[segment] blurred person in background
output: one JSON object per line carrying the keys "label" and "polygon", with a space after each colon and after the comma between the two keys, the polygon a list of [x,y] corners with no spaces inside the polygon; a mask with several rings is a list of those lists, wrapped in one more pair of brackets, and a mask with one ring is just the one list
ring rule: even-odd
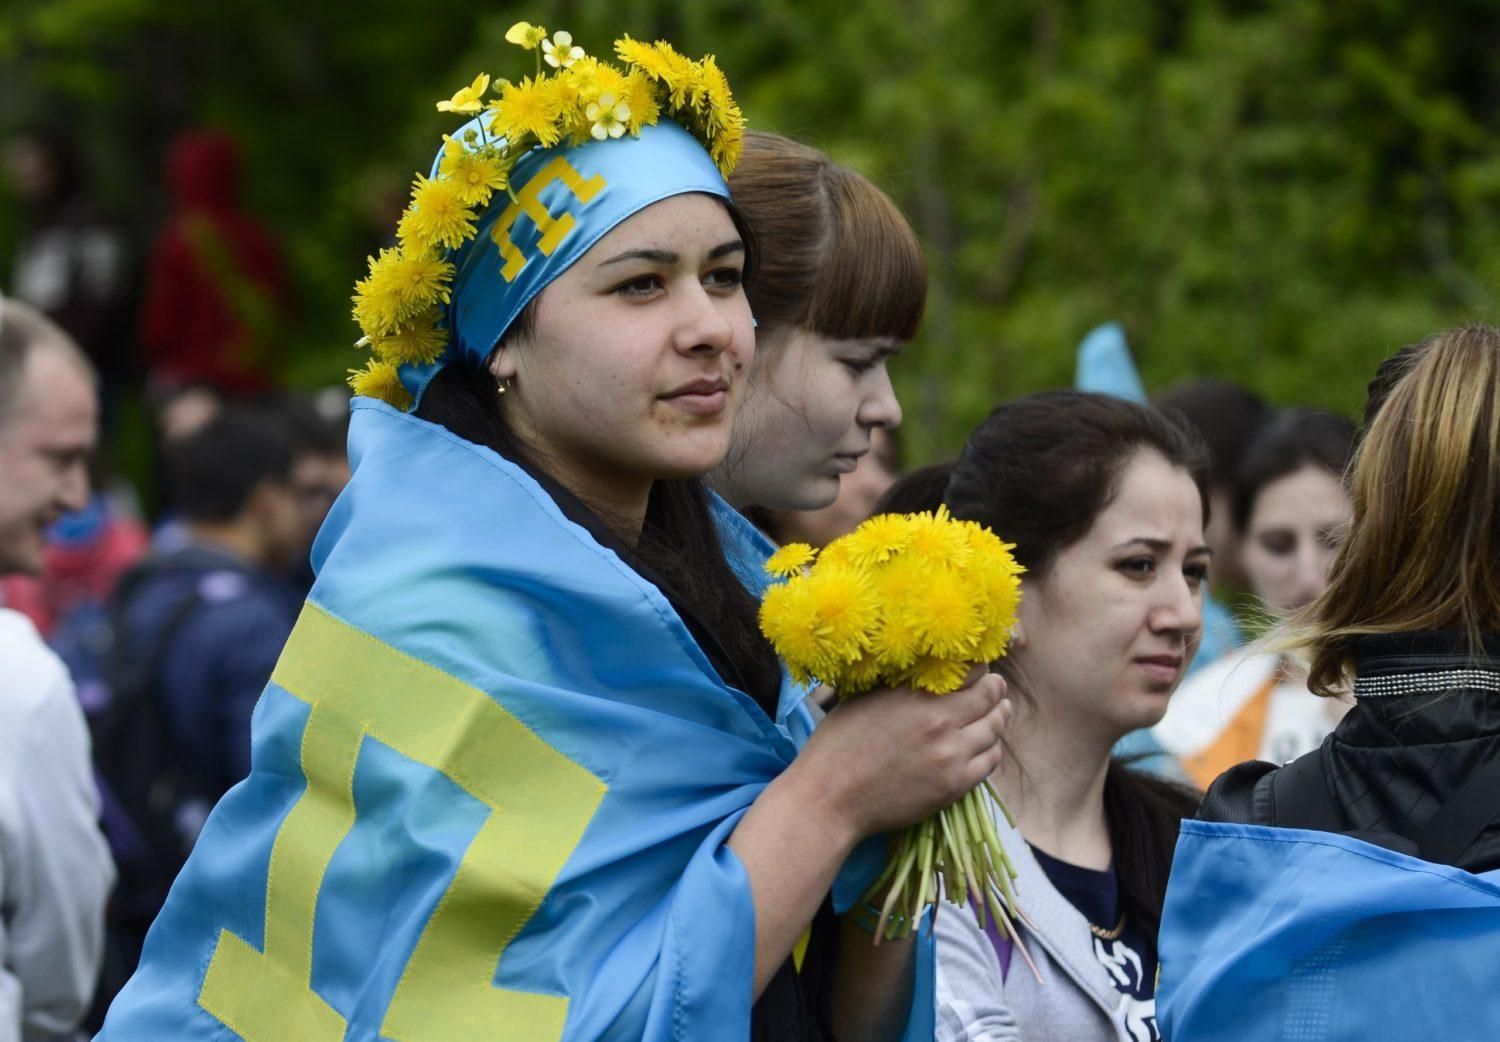
{"label": "blurred person in background", "polygon": [[1240,562],[1239,546],[1240,534],[1233,521],[1233,504],[1237,477],[1247,452],[1273,417],[1273,410],[1263,399],[1243,386],[1226,381],[1203,379],[1173,385],[1153,399],[1157,407],[1184,417],[1201,436],[1208,447],[1211,471],[1211,518],[1206,534],[1215,553],[1214,578],[1233,588],[1243,588],[1248,581]]}
{"label": "blurred person in background", "polygon": [[[43,1040],[72,1031],[87,1010],[101,962],[105,904],[115,873],[98,824],[99,802],[91,771],[89,734],[65,666],[44,644],[31,622],[12,610],[0,609],[0,840],[0,1042]],[[0,300],[0,573],[41,573],[46,559],[45,531],[66,511],[82,509],[89,497],[88,464],[98,433],[97,379],[88,359],[61,329],[26,304]]]}
{"label": "blurred person in background", "polygon": [[1325,588],[1276,638],[1280,646],[1306,657],[1310,690],[1329,699],[1352,693],[1355,703],[1321,747],[1282,767],[1256,760],[1233,767],[1213,783],[1196,820],[1184,822],[1162,924],[1162,1016],[1167,1038],[1195,1042],[1292,1038],[1294,1025],[1335,1026],[1342,1038],[1485,1039],[1500,1037],[1495,945],[1500,927],[1500,559],[1500,330],[1476,325],[1441,332],[1385,361],[1369,388],[1362,439],[1349,474],[1353,518]]}
{"label": "blurred person in background", "polygon": [[[1276,620],[1286,620],[1321,594],[1347,530],[1352,505],[1342,479],[1353,451],[1355,428],[1344,418],[1316,410],[1288,409],[1273,419],[1244,455],[1231,504],[1243,570],[1255,595]],[[1251,648],[1229,653],[1192,675],[1184,684],[1153,734],[1166,750],[1177,756],[1194,784],[1204,789],[1227,768],[1252,758],[1283,764],[1317,747],[1347,710],[1347,702],[1311,696],[1305,672],[1288,657]]]}
{"label": "blurred person in background", "polygon": [[289,575],[303,597],[310,590],[314,577],[309,550],[335,500],[349,481],[351,473],[346,444],[348,421],[348,396],[340,392],[323,404],[318,397],[295,393],[283,394],[269,404],[269,415],[290,435],[293,451],[291,482],[302,516],[303,537],[302,548],[294,555]]}
{"label": "blurred person in background", "polygon": [[1248,580],[1241,563],[1240,535],[1233,520],[1233,501],[1236,478],[1248,449],[1272,417],[1271,407],[1257,395],[1238,384],[1216,380],[1195,380],[1172,387],[1153,400],[1157,407],[1184,417],[1208,445],[1210,469],[1210,518],[1205,535],[1214,552],[1212,583],[1217,595],[1205,599],[1204,633],[1193,667],[1201,669],[1245,642],[1243,635],[1225,600],[1246,587]]}
{"label": "blurred person in background", "polygon": [[304,519],[292,486],[292,439],[266,416],[241,406],[226,406],[201,428],[167,445],[166,456],[170,502],[185,527],[186,541],[177,548],[149,556],[121,581],[114,607],[115,653],[111,670],[111,702],[94,724],[99,770],[124,820],[111,828],[122,881],[111,917],[111,960],[105,986],[112,994],[132,972],[145,934],[215,801],[249,771],[251,714],[293,626],[301,602],[287,575],[293,558],[305,549]]}
{"label": "blurred person in background", "polygon": [[1019,874],[1015,888],[1026,917],[1019,928],[1040,982],[990,920],[982,928],[972,908],[944,905],[936,919],[938,1042],[1155,1042],[1156,935],[1179,822],[1198,805],[1194,790],[1135,770],[1111,755],[1123,734],[1158,723],[1183,676],[1202,628],[1201,610],[1211,554],[1203,533],[1208,507],[1207,460],[1195,434],[1151,406],[1097,394],[1062,391],[1032,395],[997,408],[971,436],[946,488],[945,501],[955,517],[979,522],[1016,546],[1015,557],[1024,567],[1019,619],[1010,649],[993,667],[1005,677],[1017,707],[1006,734],[1007,753],[992,778],[1015,820],[994,809],[994,825]]}
{"label": "blurred person in background", "polygon": [[11,274],[13,296],[32,305],[62,328],[80,346],[100,376],[105,409],[110,412],[121,391],[135,380],[137,368],[135,343],[129,332],[134,325],[138,281],[137,260],[122,228],[106,215],[92,194],[84,162],[73,137],[60,131],[32,130],[11,138],[5,149],[5,169],[22,210],[22,227]]}
{"label": "blurred person in background", "polygon": [[270,389],[274,347],[291,313],[291,289],[281,249],[270,231],[243,210],[240,200],[240,161],[234,141],[217,131],[195,130],[183,134],[172,145],[166,171],[174,212],[153,243],[147,277],[140,333],[152,389],[172,389],[197,383],[212,386],[231,396],[249,396]]}

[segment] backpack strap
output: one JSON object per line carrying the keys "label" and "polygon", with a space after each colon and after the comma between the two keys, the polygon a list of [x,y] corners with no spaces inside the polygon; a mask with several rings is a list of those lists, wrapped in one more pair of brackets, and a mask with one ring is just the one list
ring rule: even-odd
{"label": "backpack strap", "polygon": [[1478,767],[1458,788],[1449,794],[1436,814],[1414,839],[1423,860],[1439,864],[1456,865],[1464,853],[1478,837],[1500,818],[1500,807],[1496,797],[1500,790],[1500,758],[1492,758]]}

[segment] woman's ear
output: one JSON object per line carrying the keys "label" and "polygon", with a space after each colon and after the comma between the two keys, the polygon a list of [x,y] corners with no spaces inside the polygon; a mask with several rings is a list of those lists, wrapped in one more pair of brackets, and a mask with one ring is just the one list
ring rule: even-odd
{"label": "woman's ear", "polygon": [[1018,616],[1017,620],[1013,628],[1009,645],[1010,650],[1020,649],[1026,647],[1026,637],[1024,624]]}
{"label": "woman's ear", "polygon": [[492,354],[488,363],[487,368],[497,381],[502,383],[510,381],[516,376],[517,368],[515,361],[515,354],[503,340]]}

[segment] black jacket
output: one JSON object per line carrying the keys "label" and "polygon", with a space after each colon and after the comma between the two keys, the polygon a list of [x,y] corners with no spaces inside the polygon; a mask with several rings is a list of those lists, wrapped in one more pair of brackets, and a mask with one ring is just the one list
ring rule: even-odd
{"label": "black jacket", "polygon": [[[1428,860],[1443,860],[1474,873],[1500,868],[1500,634],[1486,634],[1482,654],[1473,655],[1463,634],[1433,632],[1362,638],[1356,645],[1356,704],[1318,750],[1282,769],[1258,760],[1231,768],[1212,784],[1197,816],[1203,820],[1297,827],[1317,827],[1343,832]],[[1320,791],[1305,796],[1320,780],[1329,797],[1325,820],[1316,820]],[[1445,846],[1453,848],[1445,858],[1429,856]]]}

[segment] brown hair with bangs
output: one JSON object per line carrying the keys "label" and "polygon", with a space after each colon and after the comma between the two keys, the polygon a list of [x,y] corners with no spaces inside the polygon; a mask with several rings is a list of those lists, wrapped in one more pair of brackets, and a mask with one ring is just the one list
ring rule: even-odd
{"label": "brown hair with bangs", "polygon": [[743,157],[729,181],[732,199],[752,231],[758,246],[757,271],[745,288],[761,335],[796,327],[834,339],[890,338],[905,342],[915,337],[925,305],[927,286],[926,261],[914,231],[894,202],[865,177],[835,163],[820,151],[779,135],[752,131],[746,135]]}
{"label": "brown hair with bangs", "polygon": [[1310,689],[1325,696],[1347,690],[1351,678],[1353,640],[1362,635],[1438,630],[1463,631],[1477,653],[1484,633],[1500,631],[1500,331],[1486,325],[1471,325],[1439,333],[1389,358],[1370,385],[1365,433],[1351,469],[1352,526],[1323,594],[1300,614],[1287,642],[1308,654]]}

